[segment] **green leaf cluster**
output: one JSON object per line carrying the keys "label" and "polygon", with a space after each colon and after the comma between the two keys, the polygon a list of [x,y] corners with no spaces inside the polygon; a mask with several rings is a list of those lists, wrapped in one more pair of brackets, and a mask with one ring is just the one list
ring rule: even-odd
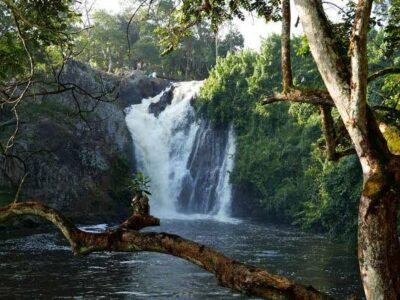
{"label": "green leaf cluster", "polygon": [[150,186],[150,178],[146,176],[142,173],[140,171],[135,174],[133,179],[132,180],[130,186],[129,184],[129,189],[133,192],[134,196],[151,195],[150,190],[149,192]]}

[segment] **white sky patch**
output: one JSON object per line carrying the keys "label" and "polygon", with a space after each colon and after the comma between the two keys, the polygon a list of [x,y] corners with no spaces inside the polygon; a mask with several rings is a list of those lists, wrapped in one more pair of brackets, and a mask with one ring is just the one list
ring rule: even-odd
{"label": "white sky patch", "polygon": [[[243,34],[245,41],[245,48],[246,48],[258,51],[262,43],[262,40],[275,33],[281,33],[281,22],[272,22],[266,23],[263,19],[249,13],[246,16],[245,22],[238,19],[233,20],[233,25]],[[119,14],[130,1],[112,0],[97,0],[93,9],[102,9],[112,14]],[[292,34],[297,35],[302,34],[302,27],[300,21],[296,29],[294,26],[298,17],[297,10],[292,0],[291,2],[291,8]],[[326,6],[325,9],[330,18],[334,20],[337,19],[338,13],[338,9],[333,6]],[[344,6],[343,1],[341,0],[332,0],[331,2],[342,7]],[[226,24],[222,30],[222,34],[230,27]]]}

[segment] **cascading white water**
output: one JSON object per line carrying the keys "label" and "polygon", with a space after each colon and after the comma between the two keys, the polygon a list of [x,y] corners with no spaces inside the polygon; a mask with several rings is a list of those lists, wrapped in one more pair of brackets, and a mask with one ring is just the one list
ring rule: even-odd
{"label": "cascading white water", "polygon": [[219,181],[217,187],[217,199],[219,199],[219,204],[215,212],[217,216],[222,219],[227,219],[230,215],[230,207],[232,195],[232,187],[229,180],[229,174],[233,168],[235,150],[236,150],[234,130],[232,124],[229,129],[226,155],[225,155],[221,169],[221,173],[227,175],[219,177]]}
{"label": "cascading white water", "polygon": [[[190,102],[197,96],[202,82],[188,82],[176,83],[165,91],[153,98],[143,99],[142,103],[134,105],[126,109],[126,122],[134,140],[135,156],[138,169],[151,179],[151,208],[155,215],[172,218],[183,216],[178,212],[180,205],[179,201],[182,197],[182,189],[186,190],[185,195],[190,198],[192,202],[199,201],[210,202],[210,199],[196,199],[193,191],[200,182],[215,192],[213,203],[205,205],[188,206],[184,213],[196,213],[211,214],[221,218],[229,217],[229,212],[231,196],[231,187],[229,183],[229,174],[233,166],[233,157],[235,150],[235,141],[233,129],[229,129],[225,143],[216,142],[222,145],[217,158],[207,161],[207,157],[199,157],[208,164],[217,164],[203,170],[204,165],[200,173],[217,172],[217,176],[214,182],[206,181],[210,174],[193,175],[193,166],[192,162],[196,155],[206,155],[203,153],[194,151],[201,147],[201,143],[206,143],[210,141],[203,138],[206,132],[211,130],[209,126],[196,122],[195,112]],[[161,104],[161,111],[151,112],[151,107],[161,103],[170,92],[173,93],[171,102]],[[212,198],[211,194],[207,194],[208,198]]]}

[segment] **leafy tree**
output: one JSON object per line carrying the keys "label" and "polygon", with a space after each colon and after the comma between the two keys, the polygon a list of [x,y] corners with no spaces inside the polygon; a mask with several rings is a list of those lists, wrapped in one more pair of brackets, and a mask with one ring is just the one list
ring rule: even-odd
{"label": "leafy tree", "polygon": [[[128,47],[126,34],[127,22],[123,16],[119,15],[115,16],[110,14],[103,10],[95,11],[93,15],[93,27],[81,33],[79,45],[83,50],[78,57],[83,61],[88,62],[95,67],[109,72],[124,68],[128,65],[127,56]],[[134,43],[139,40],[139,29],[133,24],[129,33],[129,38],[131,43]]]}
{"label": "leafy tree", "polygon": [[[322,2],[317,0],[294,0],[312,54],[327,90],[319,91],[296,88],[293,83],[290,56],[290,1],[282,0],[282,55],[281,64],[283,77],[282,84],[283,93],[267,98],[263,103],[268,104],[279,101],[290,101],[312,103],[320,106],[328,158],[336,160],[351,153],[356,153],[362,168],[363,176],[363,188],[359,208],[359,259],[365,293],[369,300],[381,297],[396,299],[400,294],[400,257],[400,245],[397,232],[397,203],[400,196],[400,159],[391,152],[368,102],[368,62],[367,49],[368,33],[371,27],[370,17],[372,9],[373,1],[359,1],[354,10],[354,17],[350,17],[351,27],[348,37],[348,43],[343,44],[335,31],[335,26],[330,23],[324,11]],[[252,1],[243,0],[239,1],[184,1],[170,32],[170,42],[165,51],[173,50],[182,35],[194,24],[206,18],[210,19],[215,28],[220,21],[234,16],[244,17],[240,9],[255,10],[268,20],[276,18],[280,6],[276,2]],[[332,107],[336,108],[345,129],[339,136],[345,136],[353,145],[353,149],[338,150],[339,145],[332,115]]]}
{"label": "leafy tree", "polygon": [[[190,80],[195,79],[203,79],[207,77],[210,69],[214,66],[216,60],[215,53],[215,35],[212,31],[209,24],[205,22],[199,24],[188,34],[182,39],[181,43],[174,52],[161,58],[160,54],[162,50],[159,45],[158,32],[174,9],[173,1],[166,0],[155,3],[150,8],[144,7],[138,10],[129,25],[130,14],[128,10],[119,15],[111,15],[104,11],[98,11],[93,14],[93,28],[83,32],[79,38],[79,47],[83,51],[77,58],[84,62],[88,62],[94,67],[109,72],[117,72],[123,69],[135,69],[139,67],[145,72],[155,72],[161,77]],[[220,54],[223,58],[229,51],[234,52],[243,47],[244,39],[240,33],[233,30],[219,40]],[[127,34],[129,34],[129,44]]]}

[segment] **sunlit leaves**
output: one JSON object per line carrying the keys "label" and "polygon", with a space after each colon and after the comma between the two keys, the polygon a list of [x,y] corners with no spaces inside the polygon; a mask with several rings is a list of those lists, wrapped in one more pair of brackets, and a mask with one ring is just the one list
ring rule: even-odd
{"label": "sunlit leaves", "polygon": [[217,31],[221,24],[227,20],[231,20],[236,17],[242,20],[245,18],[244,11],[253,12],[262,17],[267,21],[271,20],[276,21],[280,19],[280,0],[274,0],[267,1],[263,0],[231,0],[227,1],[223,0],[183,0],[181,6],[175,11],[171,15],[169,23],[160,27],[158,31],[161,37],[161,44],[164,49],[163,53],[166,54],[176,49],[182,39],[191,34],[192,29],[195,25],[208,20],[213,31]]}
{"label": "sunlit leaves", "polygon": [[[59,52],[65,52],[73,47],[73,40],[72,35],[74,30],[72,25],[78,20],[79,15],[72,10],[73,0],[56,0],[52,1],[46,0],[39,1],[19,0],[5,0],[0,3],[0,77],[2,80],[14,78],[15,79],[22,78],[29,73],[30,65],[27,50],[32,57],[34,63],[45,63],[43,62],[54,55],[46,51],[57,46]],[[49,65],[57,62],[49,61],[45,64]],[[24,41],[26,48],[22,45]]]}

